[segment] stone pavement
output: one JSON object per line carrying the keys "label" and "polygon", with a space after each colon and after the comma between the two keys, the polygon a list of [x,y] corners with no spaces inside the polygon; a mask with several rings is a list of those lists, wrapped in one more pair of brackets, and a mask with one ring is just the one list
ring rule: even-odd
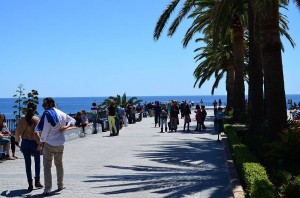
{"label": "stone pavement", "polygon": [[[110,137],[108,132],[101,133],[65,142],[64,161],[65,174],[64,179],[65,190],[57,192],[55,166],[52,167],[53,190],[49,197],[94,197],[108,197],[133,198],[137,197],[152,198],[164,197],[169,198],[176,197],[215,198],[222,198],[233,197],[229,176],[228,167],[222,142],[217,142],[217,135],[213,130],[213,111],[209,109],[206,123],[207,129],[204,133],[193,131],[196,121],[194,111],[192,115],[191,132],[183,132],[183,119],[180,119],[178,131],[171,133],[160,133],[160,128],[154,126],[154,117],[145,118],[141,121],[123,128],[118,137]],[[35,189],[28,194],[24,160],[19,150],[18,153],[19,159],[6,161],[0,164],[0,197],[41,197],[43,189]],[[43,184],[43,166],[41,172],[41,180]]]}

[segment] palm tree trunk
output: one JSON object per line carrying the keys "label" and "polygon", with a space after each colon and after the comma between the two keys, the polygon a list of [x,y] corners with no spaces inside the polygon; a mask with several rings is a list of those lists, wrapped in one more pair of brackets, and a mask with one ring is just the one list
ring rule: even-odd
{"label": "palm tree trunk", "polygon": [[244,112],[245,102],[245,96],[244,75],[244,47],[243,28],[241,24],[240,19],[237,15],[233,20],[233,26],[232,24],[233,34],[233,44],[234,58],[235,80],[235,86],[234,84],[235,92],[235,96],[234,115],[234,119],[237,121],[241,121],[241,116]]}
{"label": "palm tree trunk", "polygon": [[234,95],[235,97],[234,92],[235,94],[234,87],[234,68],[231,64],[231,66],[228,66],[227,70],[226,79],[226,84],[227,96],[227,100],[226,111],[227,111],[231,110],[234,106],[234,100],[235,102]]}
{"label": "palm tree trunk", "polygon": [[252,1],[248,0],[248,12],[249,46],[249,57],[248,74],[249,78],[248,107],[248,122],[250,131],[255,133],[259,133],[264,121],[264,111],[263,90],[263,75],[261,61],[261,55],[259,46],[259,42],[255,38],[254,31],[255,33],[254,18],[254,11],[252,5]]}
{"label": "palm tree trunk", "polygon": [[268,123],[269,128],[269,132],[270,138],[275,139],[279,136],[278,135],[286,125],[287,119],[287,114],[286,109],[283,70],[281,51],[281,43],[279,31],[279,6],[278,1],[273,1],[271,8],[270,16],[260,16],[260,36],[261,40],[260,43],[261,45],[262,63],[264,71],[265,88],[266,106],[266,115]]}

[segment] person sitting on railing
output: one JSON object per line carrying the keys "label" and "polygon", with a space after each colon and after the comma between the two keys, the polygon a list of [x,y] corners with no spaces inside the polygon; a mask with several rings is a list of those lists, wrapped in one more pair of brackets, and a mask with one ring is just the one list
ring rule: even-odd
{"label": "person sitting on railing", "polygon": [[5,115],[4,114],[0,114],[0,130],[1,128],[0,137],[0,145],[3,145],[4,156],[1,156],[1,159],[10,160],[15,160],[15,158],[11,157],[9,154],[11,141],[10,140],[11,132],[9,130],[5,121],[6,121]]}
{"label": "person sitting on railing", "polygon": [[82,121],[81,117],[82,113],[81,112],[77,112],[77,113],[75,117],[76,122],[75,123],[76,128],[77,127],[81,127],[81,123]]}

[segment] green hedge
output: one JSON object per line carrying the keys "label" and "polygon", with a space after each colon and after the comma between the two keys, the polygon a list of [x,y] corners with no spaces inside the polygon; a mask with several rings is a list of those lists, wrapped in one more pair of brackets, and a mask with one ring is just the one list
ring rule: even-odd
{"label": "green hedge", "polygon": [[257,159],[250,151],[247,146],[240,142],[235,130],[240,127],[235,127],[231,125],[225,125],[224,128],[226,135],[227,133],[227,138],[232,151],[233,158],[244,184],[246,189],[247,197],[252,198],[273,198],[278,197],[273,185],[270,181],[267,175],[265,168],[259,164]]}

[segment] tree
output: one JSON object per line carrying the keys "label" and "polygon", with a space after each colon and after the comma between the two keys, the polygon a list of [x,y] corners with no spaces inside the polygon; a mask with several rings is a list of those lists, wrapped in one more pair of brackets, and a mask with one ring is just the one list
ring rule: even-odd
{"label": "tree", "polygon": [[285,91],[284,85],[283,70],[282,58],[281,54],[282,44],[280,38],[279,15],[279,1],[266,1],[268,0],[259,1],[255,1],[255,5],[259,13],[260,42],[260,46],[262,57],[262,63],[264,72],[265,92],[266,117],[267,119],[269,130],[268,129],[270,138],[274,139],[278,138],[278,136],[287,125],[287,119]]}
{"label": "tree", "polygon": [[[25,89],[21,83],[18,87],[19,88],[15,91],[18,93],[12,96],[17,98],[18,99],[14,102],[17,104],[12,107],[15,109],[17,109],[13,112],[17,121],[22,117],[20,116],[26,114],[27,108],[26,108],[29,101],[32,101],[36,103],[37,104],[39,104],[38,91],[33,89],[32,91],[27,94],[27,98],[25,92]],[[36,111],[35,114],[38,115],[40,114]]]}
{"label": "tree", "polygon": [[141,100],[136,97],[132,97],[127,100],[127,97],[125,92],[122,97],[119,95],[115,96],[117,97],[111,96],[110,96],[101,103],[100,106],[107,106],[112,102],[113,102],[117,105],[120,105],[123,104],[125,108],[126,107],[130,104],[134,104],[135,105],[143,101],[144,100]]}
{"label": "tree", "polygon": [[[235,88],[234,96],[235,100],[234,105],[234,115],[237,120],[244,111],[245,101],[244,72],[245,65],[244,64],[244,25],[241,17],[245,12],[243,1],[223,0],[219,1],[207,0],[199,1],[191,0],[186,0],[182,8],[170,27],[168,33],[168,37],[173,35],[182,19],[193,9],[193,13],[188,16],[194,19],[194,21],[190,28],[188,29],[183,42],[184,48],[192,38],[195,33],[208,29],[212,31],[214,47],[216,47],[224,34],[230,29],[232,30],[232,38],[234,58],[234,90]],[[158,39],[171,14],[180,0],[173,0],[167,7],[157,22],[154,33],[154,39]]]}
{"label": "tree", "polygon": [[[24,104],[23,102],[24,106],[28,106],[27,105],[29,101],[33,101],[34,103],[39,104],[38,91],[33,89],[32,91],[27,94],[27,98],[24,102]],[[36,111],[35,114],[38,115],[40,114]]]}
{"label": "tree", "polygon": [[202,47],[196,49],[195,52],[202,50],[195,58],[196,62],[201,61],[194,71],[194,75],[196,79],[194,86],[198,83],[198,87],[201,88],[202,85],[214,75],[215,79],[212,89],[212,96],[214,93],[214,89],[218,87],[219,82],[226,74],[226,80],[227,102],[227,108],[229,109],[233,108],[234,102],[234,79],[233,56],[233,50],[231,41],[230,32],[228,31],[226,39],[219,42],[218,46],[214,49],[213,45],[212,40],[209,36],[203,39],[197,39],[196,42],[201,40],[207,44]]}
{"label": "tree", "polygon": [[255,16],[256,14],[253,8],[253,4],[252,0],[248,0],[248,24],[249,44],[248,48],[249,54],[249,58],[248,73],[249,79],[248,102],[248,120],[249,130],[255,133],[259,133],[261,128],[263,126],[265,115],[264,117],[264,113],[265,107],[264,109],[263,88],[263,74],[261,60],[261,55],[259,43],[259,39],[256,35]]}
{"label": "tree", "polygon": [[15,102],[17,104],[13,106],[13,109],[15,109],[13,112],[17,121],[19,120],[22,114],[24,114],[25,109],[24,104],[25,99],[26,101],[25,92],[24,94],[25,89],[21,83],[17,88],[17,91],[16,89],[17,94],[13,95],[13,97],[17,98]]}

